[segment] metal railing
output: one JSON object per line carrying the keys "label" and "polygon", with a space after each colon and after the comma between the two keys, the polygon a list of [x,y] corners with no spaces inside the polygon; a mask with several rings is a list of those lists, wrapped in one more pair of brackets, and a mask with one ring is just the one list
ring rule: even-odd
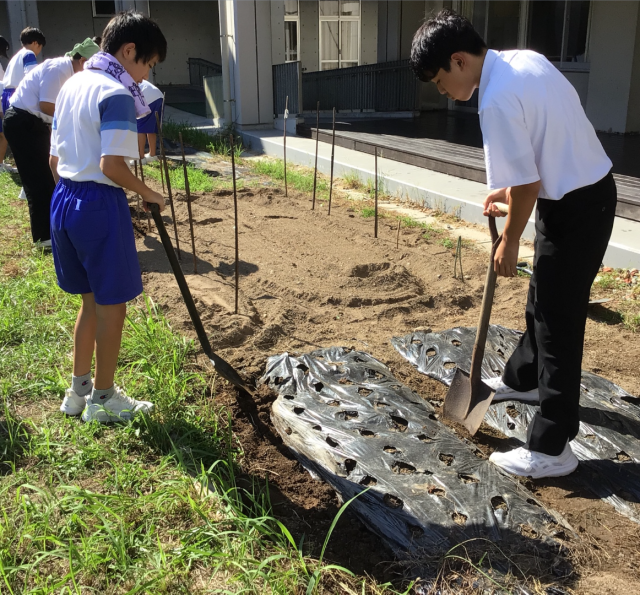
{"label": "metal railing", "polygon": [[286,99],[288,95],[288,109],[291,114],[299,114],[302,110],[302,80],[301,62],[297,61],[272,66],[273,72],[274,115],[277,117],[284,114]]}
{"label": "metal railing", "polygon": [[189,76],[190,85],[202,88],[204,87],[203,78],[206,76],[210,76],[218,74],[222,74],[222,67],[219,65],[201,58],[188,58]]}
{"label": "metal railing", "polygon": [[315,111],[318,100],[322,110],[329,110],[335,107],[337,111],[373,111],[377,112],[400,111],[412,111],[416,109],[419,82],[409,66],[409,59],[326,71],[306,72],[302,74],[302,86],[305,111]]}

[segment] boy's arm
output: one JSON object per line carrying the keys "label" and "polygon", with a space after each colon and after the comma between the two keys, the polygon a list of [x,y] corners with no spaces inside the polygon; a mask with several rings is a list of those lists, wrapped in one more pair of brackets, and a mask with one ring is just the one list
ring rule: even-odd
{"label": "boy's arm", "polygon": [[486,199],[484,205],[484,214],[491,216],[503,216],[491,203],[498,202],[506,202],[510,206],[502,236],[502,241],[496,250],[494,261],[494,269],[499,276],[514,277],[517,273],[517,262],[519,247],[519,241],[528,221],[539,194],[541,183],[537,181],[532,183],[493,191]]}
{"label": "boy's arm", "polygon": [[55,112],[55,104],[50,102],[42,101],[39,103],[40,111],[43,113],[51,117],[53,117]]}
{"label": "boy's arm", "polygon": [[106,155],[101,158],[100,167],[104,175],[118,185],[139,194],[142,197],[144,210],[148,212],[148,203],[153,203],[158,204],[161,212],[165,209],[165,201],[163,196],[149,188],[139,179],[132,173],[125,161],[125,157],[120,156]]}
{"label": "boy's arm", "polygon": [[29,51],[24,54],[23,61],[23,70],[25,75],[37,66],[37,59],[34,52]]}
{"label": "boy's arm", "polygon": [[57,184],[59,181],[59,176],[57,171],[58,161],[58,157],[54,155],[50,155],[49,158],[49,163],[51,171],[53,175],[54,180]]}

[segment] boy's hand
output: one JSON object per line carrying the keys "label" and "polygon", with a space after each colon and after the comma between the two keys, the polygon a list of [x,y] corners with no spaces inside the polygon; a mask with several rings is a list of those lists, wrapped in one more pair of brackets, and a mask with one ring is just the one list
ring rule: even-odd
{"label": "boy's hand", "polygon": [[157,204],[161,213],[165,208],[165,201],[164,197],[160,194],[150,189],[146,189],[148,190],[141,196],[143,200],[143,208],[145,212],[149,212],[149,208],[148,204],[151,203]]}
{"label": "boy's hand", "polygon": [[519,248],[519,241],[512,242],[503,238],[496,250],[494,261],[494,270],[498,276],[509,277],[515,277],[517,274],[517,263]]}
{"label": "boy's hand", "polygon": [[483,204],[483,215],[487,216],[502,217],[507,215],[499,211],[492,203],[499,202],[509,204],[508,190],[507,188],[503,188],[492,191],[486,198]]}

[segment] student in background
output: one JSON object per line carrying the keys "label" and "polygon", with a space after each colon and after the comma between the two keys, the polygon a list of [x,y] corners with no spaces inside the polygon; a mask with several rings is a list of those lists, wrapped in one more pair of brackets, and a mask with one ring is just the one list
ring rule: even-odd
{"label": "student in background", "polygon": [[55,182],[49,166],[50,136],[50,125],[53,120],[56,100],[63,85],[71,76],[82,71],[86,61],[99,51],[99,47],[88,37],[84,42],[78,44],[63,57],[50,59],[32,69],[23,79],[10,99],[10,106],[5,115],[4,122],[5,134],[14,156],[28,202],[33,242],[45,248],[51,247],[50,230],[50,202],[55,186]]}
{"label": "student in background", "polygon": [[[127,302],[138,296],[143,289],[130,212],[124,188],[141,195],[145,210],[151,202],[164,209],[164,198],[134,176],[125,160],[138,157],[136,117],[145,116],[149,111],[138,85],[151,68],[166,57],[166,39],[155,22],[139,13],[130,11],[118,14],[107,25],[103,33],[102,50],[88,60],[82,72],[68,80],[58,95],[52,133],[50,164],[55,177],[60,176],[51,201],[51,225],[53,257],[59,286],[68,293],[82,295],[82,301],[74,333],[73,377],[60,409],[67,415],[82,415],[83,420],[103,423],[128,420],[138,413],[151,411],[152,403],[133,399],[114,383]],[[91,373],[95,350],[95,381]]]}
{"label": "student in background", "polygon": [[37,66],[37,57],[41,52],[46,43],[45,37],[39,29],[31,27],[27,27],[21,32],[20,39],[22,47],[10,60],[3,78],[2,109],[5,114],[9,106],[9,100],[24,77],[28,72]]}
{"label": "student in background", "polygon": [[[139,154],[143,164],[150,163],[157,160],[156,151],[156,142],[157,128],[156,113],[161,122],[163,109],[163,102],[164,98],[163,94],[156,86],[149,82],[148,72],[144,79],[140,84],[140,88],[144,96],[145,102],[151,111],[149,114],[137,120]],[[145,155],[144,151],[147,138],[149,146],[149,153]]]}
{"label": "student in background", "polygon": [[[3,131],[3,119],[0,120],[0,172],[5,171],[15,173],[17,170],[9,165],[5,164],[4,161],[8,144]],[[0,36],[0,57],[5,58],[8,62],[9,58],[7,54],[10,46],[8,42],[4,37]],[[0,63],[0,80],[4,79],[5,73],[3,66]],[[0,104],[0,116],[3,118],[3,112],[1,108],[1,102]],[[0,82],[0,94],[3,89],[2,82]]]}

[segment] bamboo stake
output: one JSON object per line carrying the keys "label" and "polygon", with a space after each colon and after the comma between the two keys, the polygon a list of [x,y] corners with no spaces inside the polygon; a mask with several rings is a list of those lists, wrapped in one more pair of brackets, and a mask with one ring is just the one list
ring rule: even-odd
{"label": "bamboo stake", "polygon": [[459,266],[460,273],[460,277],[464,284],[464,276],[462,266],[462,237],[459,235],[457,245],[454,262],[454,278],[457,278],[457,269]]}
{"label": "bamboo stake", "polygon": [[284,122],[283,131],[283,141],[284,163],[284,173],[285,193],[285,197],[288,197],[287,172],[286,149],[286,134],[287,130],[288,108],[288,101],[289,97],[287,95],[285,103],[285,108],[283,122]]}
{"label": "bamboo stake", "polygon": [[317,112],[316,135],[316,148],[315,157],[314,178],[313,191],[312,210],[315,210],[316,191],[317,179],[317,174],[318,152],[319,130],[319,109],[320,103],[318,100],[317,105]]}
{"label": "bamboo stake", "polygon": [[189,187],[188,173],[183,141],[181,132],[179,132],[179,137],[181,148],[183,169],[187,202],[188,215],[192,247],[193,260],[194,274],[197,274],[197,263],[195,242],[194,235],[193,221],[191,204],[190,185]]}
{"label": "bamboo stake", "polygon": [[331,212],[332,196],[333,176],[334,172],[334,161],[335,139],[335,115],[336,111],[334,106],[333,111],[333,116],[332,147],[331,154],[330,177],[330,189],[328,209],[328,215],[330,216]]}
{"label": "bamboo stake", "polygon": [[232,167],[233,188],[234,204],[235,230],[235,314],[238,314],[239,290],[239,253],[238,230],[238,213],[237,196],[236,183],[235,164],[234,143],[233,134],[230,134],[230,140]]}
{"label": "bamboo stake", "polygon": [[[144,179],[144,175],[143,168],[142,159],[139,160],[140,168],[140,177],[143,184],[144,184],[145,180]],[[151,223],[151,219],[150,214],[147,210],[147,214],[148,230],[150,233],[152,228]]]}
{"label": "bamboo stake", "polygon": [[374,238],[378,238],[378,150],[377,145],[374,149],[375,153],[375,157],[374,160],[375,164],[374,168],[375,182],[375,203],[374,214],[375,218],[374,233]]}
{"label": "bamboo stake", "polygon": [[399,241],[401,224],[401,220],[399,218],[397,228],[397,239],[396,247],[398,250],[399,246]]}
{"label": "bamboo stake", "polygon": [[[137,198],[136,207],[136,217],[138,223],[140,220],[140,195],[136,194]],[[134,167],[136,179],[138,176],[138,172],[137,161],[134,161]]]}
{"label": "bamboo stake", "polygon": [[161,168],[164,167],[165,176],[170,206],[172,215],[175,238],[176,246],[176,251],[178,259],[181,260],[179,244],[179,240],[176,220],[171,187],[167,161],[164,146],[163,138],[160,125],[160,120],[158,115],[156,112],[156,119],[158,126],[158,130],[161,154]]}

